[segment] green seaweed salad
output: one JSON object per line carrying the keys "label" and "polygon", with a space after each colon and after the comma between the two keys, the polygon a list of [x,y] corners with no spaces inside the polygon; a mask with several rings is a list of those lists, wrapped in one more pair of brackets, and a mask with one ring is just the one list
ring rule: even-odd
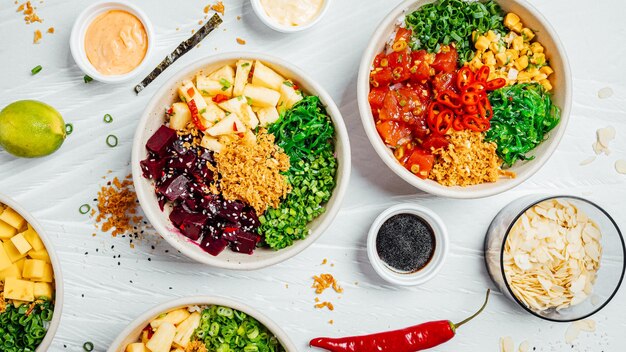
{"label": "green seaweed salad", "polygon": [[308,223],[325,211],[324,205],[330,198],[335,185],[335,177],[337,169],[337,161],[335,157],[334,139],[335,131],[333,124],[318,96],[307,96],[282,115],[279,121],[270,126],[268,132],[274,135],[276,143],[290,157],[291,167],[286,173],[289,182],[292,186],[292,190],[278,208],[269,208],[264,215],[259,217],[261,224],[259,231],[264,237],[265,243],[272,249],[281,249],[291,245],[296,240],[303,239],[309,234]]}
{"label": "green seaweed salad", "polygon": [[227,307],[217,306],[212,306],[202,311],[200,320],[200,324],[194,333],[193,340],[202,341],[209,351],[222,352],[279,352],[285,350],[276,337],[265,327],[255,319],[242,312]]}
{"label": "green seaweed salad", "polygon": [[16,307],[12,304],[8,304],[3,312],[0,313],[0,351],[7,352],[32,352],[39,346],[46,334],[48,325],[52,318],[54,306],[52,302],[48,300],[44,300],[39,303],[30,304],[26,304]]}

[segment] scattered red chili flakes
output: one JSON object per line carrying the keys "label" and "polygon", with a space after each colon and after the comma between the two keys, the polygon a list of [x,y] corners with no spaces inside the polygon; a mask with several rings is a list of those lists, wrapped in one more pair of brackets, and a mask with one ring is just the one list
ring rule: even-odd
{"label": "scattered red chili flakes", "polygon": [[247,42],[243,39],[238,37],[236,39],[237,43],[241,45],[245,45],[246,43]]}
{"label": "scattered red chili flakes", "polygon": [[335,292],[339,293],[343,293],[343,288],[340,287],[335,279],[332,274],[327,273],[313,276],[314,283],[311,287],[316,289],[316,294],[320,294],[324,292],[328,288],[332,287]]}
{"label": "scattered red chili flakes", "polygon": [[98,214],[96,218],[96,224],[99,225],[101,230],[105,232],[112,230],[112,235],[115,236],[129,232],[141,224],[143,218],[137,215],[137,198],[133,187],[132,176],[128,175],[122,182],[116,177],[111,181],[107,182],[107,185],[102,187],[98,194]]}
{"label": "scattered red chili flakes", "polygon": [[213,10],[221,14],[222,15],[224,15],[225,11],[225,7],[222,1],[218,1],[218,2],[211,6],[211,10]]}
{"label": "scattered red chili flakes", "polygon": [[34,37],[33,42],[34,44],[38,44],[42,37],[42,34],[40,30],[35,30],[34,33]]}

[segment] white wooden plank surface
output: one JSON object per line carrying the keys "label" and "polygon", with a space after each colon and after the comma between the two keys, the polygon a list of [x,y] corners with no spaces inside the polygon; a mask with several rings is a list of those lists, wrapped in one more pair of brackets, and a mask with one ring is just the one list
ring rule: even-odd
{"label": "white wooden plank surface", "polygon": [[[283,326],[301,350],[308,350],[307,341],[314,336],[364,333],[407,326],[427,320],[442,319],[460,320],[479,304],[485,288],[492,286],[482,262],[483,235],[492,217],[509,201],[528,193],[566,193],[584,196],[604,206],[626,230],[626,176],[616,174],[612,164],[619,158],[626,158],[626,73],[622,66],[626,50],[622,40],[626,34],[623,16],[626,6],[621,0],[594,2],[558,0],[533,2],[555,26],[569,54],[574,78],[574,107],[568,130],[556,154],[539,173],[515,190],[488,199],[459,201],[436,198],[418,192],[390,173],[371,148],[361,126],[357,110],[355,80],[361,54],[378,22],[400,0],[384,1],[335,0],[325,18],[311,31],[293,35],[280,34],[262,26],[246,0],[226,0],[225,23],[198,47],[177,62],[138,98],[131,90],[132,84],[113,86],[93,82],[85,86],[81,73],[70,56],[68,41],[73,18],[92,1],[36,1],[43,25],[25,25],[12,0],[0,0],[0,107],[19,99],[39,99],[56,107],[75,128],[60,151],[50,157],[36,160],[18,160],[0,151],[0,191],[10,195],[34,213],[51,236],[63,265],[66,293],[63,319],[51,351],[81,351],[83,342],[93,340],[97,351],[103,351],[128,322],[155,304],[175,297],[197,294],[223,295],[241,300],[261,310]],[[326,234],[314,245],[290,261],[258,272],[234,272],[218,270],[192,263],[152,235],[131,250],[128,239],[95,232],[92,220],[78,213],[78,207],[94,198],[108,170],[119,177],[129,173],[131,139],[140,113],[158,85],[188,62],[213,53],[242,49],[267,52],[295,62],[326,87],[341,109],[351,134],[353,169],[351,184],[341,212]],[[400,288],[386,285],[377,277],[366,259],[365,239],[369,224],[385,207],[403,201],[416,202],[431,207],[447,222],[452,240],[451,255],[438,277],[422,287]],[[531,317],[498,294],[482,317],[462,329],[454,340],[437,351],[497,351],[500,336],[512,336],[517,344],[527,339],[538,351],[623,351],[625,347],[626,290],[622,290],[608,307],[594,317],[598,324],[597,332],[583,335],[573,346],[566,346],[563,337],[568,324],[553,324]],[[150,60],[155,64],[198,26],[206,1],[133,0],[152,18],[158,40],[155,54]],[[335,303],[335,312],[314,310],[310,276],[323,272],[332,272],[346,289],[341,298],[331,293],[324,297]],[[587,167],[578,164],[591,155],[596,128],[612,125],[619,131],[610,156],[603,156]],[[32,45],[33,29],[55,26],[57,34],[45,35],[40,45]],[[117,134],[120,145],[112,150],[104,144],[107,134]],[[607,99],[598,99],[597,91],[610,86],[615,94]],[[44,71],[31,78],[30,68],[41,64]],[[116,119],[110,126],[101,122],[106,112]],[[238,36],[248,41],[244,48],[235,42]],[[335,267],[319,265],[324,257]]]}

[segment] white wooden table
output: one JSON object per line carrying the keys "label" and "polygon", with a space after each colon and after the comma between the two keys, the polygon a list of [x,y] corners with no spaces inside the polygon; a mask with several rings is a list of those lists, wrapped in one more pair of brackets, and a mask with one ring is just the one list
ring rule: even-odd
{"label": "white wooden table", "polygon": [[[83,342],[90,341],[102,352],[128,322],[153,305],[180,296],[200,294],[229,296],[255,306],[283,327],[302,351],[307,351],[307,341],[314,336],[356,334],[398,328],[429,320],[444,319],[460,320],[479,305],[486,287],[493,286],[483,264],[482,249],[484,233],[493,216],[509,201],[529,193],[567,193],[587,197],[605,207],[626,230],[626,176],[615,173],[613,161],[626,157],[626,71],[623,67],[626,48],[623,44],[625,3],[619,0],[588,1],[574,0],[532,1],[556,27],[571,59],[574,81],[574,106],[568,129],[556,153],[540,172],[516,189],[488,199],[461,201],[436,198],[417,191],[390,172],[368,143],[357,110],[355,81],[361,54],[377,24],[398,1],[335,0],[325,18],[311,31],[293,35],[280,34],[265,27],[255,16],[247,0],[226,0],[225,22],[198,47],[178,61],[138,97],[132,91],[132,83],[114,86],[94,82],[84,85],[83,76],[71,57],[68,44],[73,19],[92,1],[77,0],[35,2],[44,24],[26,25],[12,0],[0,0],[0,108],[17,99],[38,99],[55,106],[74,127],[74,132],[55,155],[39,160],[16,159],[0,151],[0,192],[10,195],[35,214],[51,237],[62,263],[66,292],[63,318],[51,351],[82,351]],[[272,268],[254,272],[222,271],[191,262],[154,235],[130,248],[128,239],[95,231],[93,220],[77,212],[80,204],[91,203],[109,170],[116,176],[128,175],[132,136],[142,110],[158,86],[188,62],[215,53],[242,49],[270,53],[298,64],[325,87],[339,105],[349,129],[353,153],[352,179],[341,212],[322,238],[298,256]],[[399,202],[417,202],[437,211],[448,225],[452,244],[450,257],[438,277],[421,287],[407,288],[391,287],[378,278],[368,262],[364,244],[370,222],[386,207]],[[532,317],[496,293],[485,314],[459,331],[459,335],[437,351],[497,351],[499,337],[512,336],[517,344],[527,339],[538,351],[624,351],[626,347],[626,288],[595,318],[598,325],[596,333],[583,333],[573,347],[565,345],[564,334],[568,324],[553,324]],[[155,64],[197,28],[207,1],[133,0],[152,18],[157,38],[155,55],[149,59]],[[311,275],[332,272],[346,289],[341,298],[329,291],[322,297],[335,303],[335,311],[314,309]],[[602,156],[586,167],[578,164],[591,155],[596,129],[612,124],[618,131],[611,156]],[[39,45],[32,45],[33,31],[54,26],[57,33],[45,36]],[[117,148],[108,148],[104,141],[108,134],[116,134],[121,142]],[[610,86],[615,95],[600,100],[597,91]],[[101,117],[108,112],[115,118],[111,125],[104,124]],[[40,64],[44,70],[32,77],[29,70]],[[236,43],[237,36],[248,41],[243,47]],[[330,264],[320,265],[325,257]]]}

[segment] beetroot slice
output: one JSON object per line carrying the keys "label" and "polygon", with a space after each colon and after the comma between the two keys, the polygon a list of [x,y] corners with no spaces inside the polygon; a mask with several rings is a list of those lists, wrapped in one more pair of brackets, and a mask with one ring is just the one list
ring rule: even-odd
{"label": "beetroot slice", "polygon": [[170,147],[177,138],[176,131],[164,125],[162,125],[150,138],[146,143],[146,147],[149,151],[154,153],[160,156],[164,156],[167,152],[169,146]]}

